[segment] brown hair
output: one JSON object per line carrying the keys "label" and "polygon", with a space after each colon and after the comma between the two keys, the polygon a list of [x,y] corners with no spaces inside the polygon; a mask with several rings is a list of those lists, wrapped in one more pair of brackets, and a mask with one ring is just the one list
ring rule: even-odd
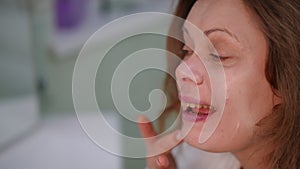
{"label": "brown hair", "polygon": [[[265,73],[266,77],[273,89],[274,93],[279,95],[282,99],[282,103],[273,107],[273,113],[265,119],[261,121],[265,123],[271,122],[273,127],[264,133],[264,137],[270,139],[272,143],[276,147],[270,155],[266,157],[269,168],[292,169],[297,169],[300,165],[300,76],[300,1],[296,0],[244,0],[244,4],[258,17],[261,26],[261,30],[264,32],[269,44],[267,61],[265,69]],[[165,80],[165,89],[168,99],[168,107],[162,115],[159,125],[164,125],[164,120],[173,112],[179,112],[180,104],[177,95],[176,81],[168,75]],[[175,13],[175,16],[185,19],[196,0],[179,0]],[[167,40],[167,50],[182,58],[181,49],[183,45],[180,41],[169,37]],[[170,34],[175,34],[182,36],[181,25],[174,20],[170,28]],[[264,125],[259,123],[258,125]]]}

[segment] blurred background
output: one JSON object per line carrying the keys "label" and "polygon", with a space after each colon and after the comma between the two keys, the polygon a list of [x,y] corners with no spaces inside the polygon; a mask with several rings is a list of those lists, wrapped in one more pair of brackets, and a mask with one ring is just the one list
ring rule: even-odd
{"label": "blurred background", "polygon": [[[139,12],[160,12],[171,13],[177,1],[167,0],[0,0],[0,169],[48,169],[54,169],[109,168],[113,169],[130,168],[145,168],[145,159],[135,159],[118,157],[103,150],[90,140],[81,128],[75,113],[72,100],[72,74],[76,59],[84,43],[94,32],[107,23],[122,16]],[[139,137],[139,132],[136,125],[119,116],[111,97],[110,90],[111,78],[115,68],[123,59],[131,53],[146,48],[165,48],[165,37],[154,35],[142,35],[127,39],[118,45],[99,68],[96,80],[96,93],[99,107],[112,124],[124,134],[135,137]],[[130,89],[130,99],[136,108],[143,111],[149,108],[148,96],[151,90],[162,88],[165,73],[153,70],[140,73],[132,82]],[[123,151],[128,151],[128,147],[117,138],[108,138]],[[111,34],[100,41],[104,43],[108,40]],[[156,21],[144,21],[153,26]],[[132,25],[132,29],[143,25],[143,24]],[[92,124],[94,117],[87,115]],[[165,65],[165,57],[160,61]],[[165,23],[166,32],[167,30],[169,23]],[[119,31],[126,31],[124,28]]]}

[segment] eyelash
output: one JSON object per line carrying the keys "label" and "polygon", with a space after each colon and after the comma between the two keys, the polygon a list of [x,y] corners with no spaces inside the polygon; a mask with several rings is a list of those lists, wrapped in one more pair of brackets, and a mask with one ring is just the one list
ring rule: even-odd
{"label": "eyelash", "polygon": [[[182,49],[182,51],[184,58],[185,58],[192,55],[193,53],[193,51],[186,46],[185,45]],[[208,55],[210,55],[214,60],[226,61],[225,60],[229,58],[227,57],[222,56],[212,53]]]}
{"label": "eyelash", "polygon": [[224,61],[229,58],[227,57],[222,56],[212,53],[209,55],[214,58],[213,59],[217,60]]}

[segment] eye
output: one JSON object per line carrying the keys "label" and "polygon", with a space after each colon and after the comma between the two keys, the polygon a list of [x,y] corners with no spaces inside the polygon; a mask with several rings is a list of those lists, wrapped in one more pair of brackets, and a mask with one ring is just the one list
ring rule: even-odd
{"label": "eye", "polygon": [[226,57],[222,56],[212,53],[210,55],[213,60],[217,61],[221,61],[222,62],[228,59],[230,57]]}

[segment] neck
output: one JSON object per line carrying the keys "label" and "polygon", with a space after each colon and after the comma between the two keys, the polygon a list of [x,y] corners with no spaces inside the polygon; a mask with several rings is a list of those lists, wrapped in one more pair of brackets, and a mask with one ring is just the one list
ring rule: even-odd
{"label": "neck", "polygon": [[266,160],[267,155],[271,154],[272,146],[269,145],[262,141],[260,142],[262,143],[257,143],[252,146],[247,148],[233,153],[237,158],[240,162],[243,168],[244,169],[266,169],[267,167],[268,162]]}

